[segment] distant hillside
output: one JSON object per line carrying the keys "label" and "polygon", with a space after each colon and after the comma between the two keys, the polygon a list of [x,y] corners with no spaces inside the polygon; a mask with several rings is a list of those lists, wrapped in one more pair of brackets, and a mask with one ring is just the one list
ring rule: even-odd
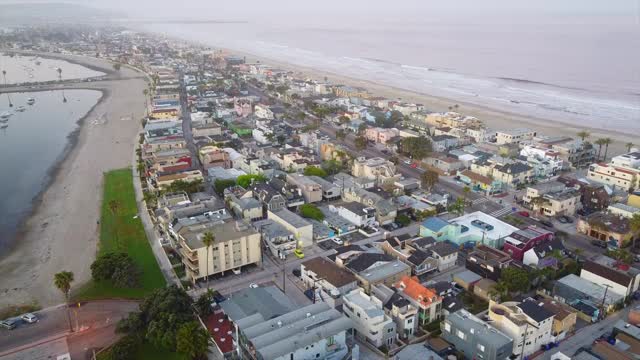
{"label": "distant hillside", "polygon": [[11,3],[9,4],[0,4],[0,24],[5,25],[34,24],[36,23],[67,22],[81,23],[86,21],[107,20],[117,17],[123,17],[124,15],[118,12],[99,9],[77,4],[63,3]]}

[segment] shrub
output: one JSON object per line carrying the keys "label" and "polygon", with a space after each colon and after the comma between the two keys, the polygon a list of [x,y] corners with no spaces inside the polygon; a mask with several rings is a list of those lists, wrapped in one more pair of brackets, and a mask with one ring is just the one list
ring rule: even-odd
{"label": "shrub", "polygon": [[130,256],[125,253],[108,253],[99,256],[92,264],[91,267],[92,276],[94,280],[99,281],[107,280],[113,282],[116,287],[139,287],[141,271]]}

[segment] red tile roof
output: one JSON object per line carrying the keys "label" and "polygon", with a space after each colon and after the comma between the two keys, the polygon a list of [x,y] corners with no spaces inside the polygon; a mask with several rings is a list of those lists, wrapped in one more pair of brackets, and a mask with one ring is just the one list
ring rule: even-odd
{"label": "red tile roof", "polygon": [[442,300],[436,293],[433,289],[426,288],[414,277],[410,277],[405,275],[398,283],[394,284],[394,288],[395,287],[402,290],[404,294],[413,299],[419,303],[423,306],[428,307],[435,301]]}
{"label": "red tile roof", "polygon": [[229,353],[234,350],[233,339],[232,337],[234,329],[234,325],[228,318],[223,311],[217,311],[205,318],[204,322],[216,345],[223,354]]}

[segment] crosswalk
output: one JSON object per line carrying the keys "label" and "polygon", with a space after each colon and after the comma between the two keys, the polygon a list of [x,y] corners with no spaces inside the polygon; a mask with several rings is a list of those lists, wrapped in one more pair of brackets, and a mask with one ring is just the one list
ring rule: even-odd
{"label": "crosswalk", "polygon": [[480,197],[480,198],[472,200],[472,204],[475,205],[481,204],[487,202],[491,200],[485,197]]}
{"label": "crosswalk", "polygon": [[508,214],[512,212],[512,209],[509,207],[504,207],[489,214],[494,217],[500,217]]}

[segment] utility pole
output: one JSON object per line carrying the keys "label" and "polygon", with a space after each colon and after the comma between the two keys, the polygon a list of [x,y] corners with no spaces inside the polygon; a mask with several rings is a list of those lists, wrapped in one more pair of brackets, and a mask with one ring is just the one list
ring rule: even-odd
{"label": "utility pole", "polygon": [[526,344],[528,327],[529,327],[529,322],[527,321],[524,334],[523,343],[521,351],[520,360],[522,360],[524,356],[524,353]]}
{"label": "utility pole", "polygon": [[286,293],[285,280],[286,268],[285,266],[286,262],[286,258],[285,256],[282,260],[282,283],[283,293],[287,294]]}
{"label": "utility pole", "polygon": [[604,295],[602,301],[601,308],[602,313],[600,315],[602,320],[603,319],[604,319],[606,311],[605,308],[605,302],[607,293],[609,288],[613,287],[612,286],[607,284],[601,284],[601,286],[605,287],[605,290]]}

